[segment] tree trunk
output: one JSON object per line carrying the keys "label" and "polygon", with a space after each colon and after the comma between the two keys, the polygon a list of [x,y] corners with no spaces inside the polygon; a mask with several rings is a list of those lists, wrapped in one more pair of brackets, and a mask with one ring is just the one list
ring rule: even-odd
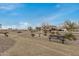
{"label": "tree trunk", "polygon": [[39,32],[39,38],[41,34]]}
{"label": "tree trunk", "polygon": [[63,38],[62,43],[63,45],[65,41],[65,40]]}

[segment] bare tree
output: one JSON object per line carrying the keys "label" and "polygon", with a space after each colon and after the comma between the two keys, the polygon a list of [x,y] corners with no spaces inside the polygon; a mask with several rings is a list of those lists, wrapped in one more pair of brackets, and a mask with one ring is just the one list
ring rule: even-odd
{"label": "bare tree", "polygon": [[74,22],[70,22],[72,21],[68,20],[64,22],[64,28],[68,31],[74,31],[72,30],[76,29],[76,23]]}
{"label": "bare tree", "polygon": [[32,27],[28,27],[28,29],[30,32],[32,37],[33,37],[36,35],[33,33],[34,31]]}
{"label": "bare tree", "polygon": [[30,26],[29,28],[28,26],[28,30],[31,31],[34,29]]}
{"label": "bare tree", "polygon": [[41,28],[42,26],[42,30],[45,36],[47,36],[47,33],[52,30],[50,30],[51,25],[48,23],[42,23]]}

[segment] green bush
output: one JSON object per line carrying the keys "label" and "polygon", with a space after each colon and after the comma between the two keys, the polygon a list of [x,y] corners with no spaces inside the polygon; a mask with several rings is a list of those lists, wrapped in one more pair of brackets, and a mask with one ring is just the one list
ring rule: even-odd
{"label": "green bush", "polygon": [[72,40],[76,40],[76,37],[71,33],[67,33],[63,36],[65,36],[65,39]]}

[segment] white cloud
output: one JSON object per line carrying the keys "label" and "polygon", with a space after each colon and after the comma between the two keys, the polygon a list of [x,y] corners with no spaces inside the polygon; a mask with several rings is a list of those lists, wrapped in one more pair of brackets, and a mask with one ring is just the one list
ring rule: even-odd
{"label": "white cloud", "polygon": [[25,29],[30,26],[32,25],[27,22],[20,22],[19,25],[20,30],[21,29]]}
{"label": "white cloud", "polygon": [[[6,14],[7,13],[7,15],[9,15],[9,16],[11,15],[12,16],[22,15],[19,12],[16,12],[17,9],[21,9],[22,6],[24,5],[19,3],[18,4],[15,4],[15,3],[2,3],[2,4],[0,4],[0,11],[2,14]],[[8,12],[8,13],[7,12]]]}
{"label": "white cloud", "polygon": [[0,4],[0,10],[4,10],[8,11],[9,10],[13,10],[17,8],[17,5],[15,4]]}
{"label": "white cloud", "polygon": [[[7,13],[7,15],[12,15],[15,16],[15,15],[19,15],[18,12],[15,12],[15,10],[17,10],[19,8],[20,9],[24,5],[19,3],[17,5],[16,3],[2,3],[0,4],[0,11],[1,13],[6,14]],[[9,13],[7,13],[8,11]],[[10,12],[9,12],[10,11]]]}
{"label": "white cloud", "polygon": [[15,25],[4,25],[3,24],[2,29],[6,29],[11,28],[16,29],[18,27]]}
{"label": "white cloud", "polygon": [[9,6],[0,6],[0,10],[13,10],[14,8],[15,7]]}
{"label": "white cloud", "polygon": [[15,25],[4,25],[3,24],[2,29],[6,29],[10,28],[15,29],[26,29],[30,26],[32,25],[27,22],[19,22],[19,24]]}

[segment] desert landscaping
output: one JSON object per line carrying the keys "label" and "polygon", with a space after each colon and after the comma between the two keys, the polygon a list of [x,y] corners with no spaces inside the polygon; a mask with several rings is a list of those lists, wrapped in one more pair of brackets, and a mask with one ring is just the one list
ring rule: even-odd
{"label": "desert landscaping", "polygon": [[63,26],[60,28],[59,28],[56,26],[51,25],[43,23],[41,26],[33,28],[32,27],[28,27],[28,28],[24,30],[22,29],[1,29],[0,32],[0,55],[3,56],[79,56],[79,38],[78,40],[79,36],[79,32],[77,31],[78,29],[78,24],[74,22],[69,21],[65,21]]}

